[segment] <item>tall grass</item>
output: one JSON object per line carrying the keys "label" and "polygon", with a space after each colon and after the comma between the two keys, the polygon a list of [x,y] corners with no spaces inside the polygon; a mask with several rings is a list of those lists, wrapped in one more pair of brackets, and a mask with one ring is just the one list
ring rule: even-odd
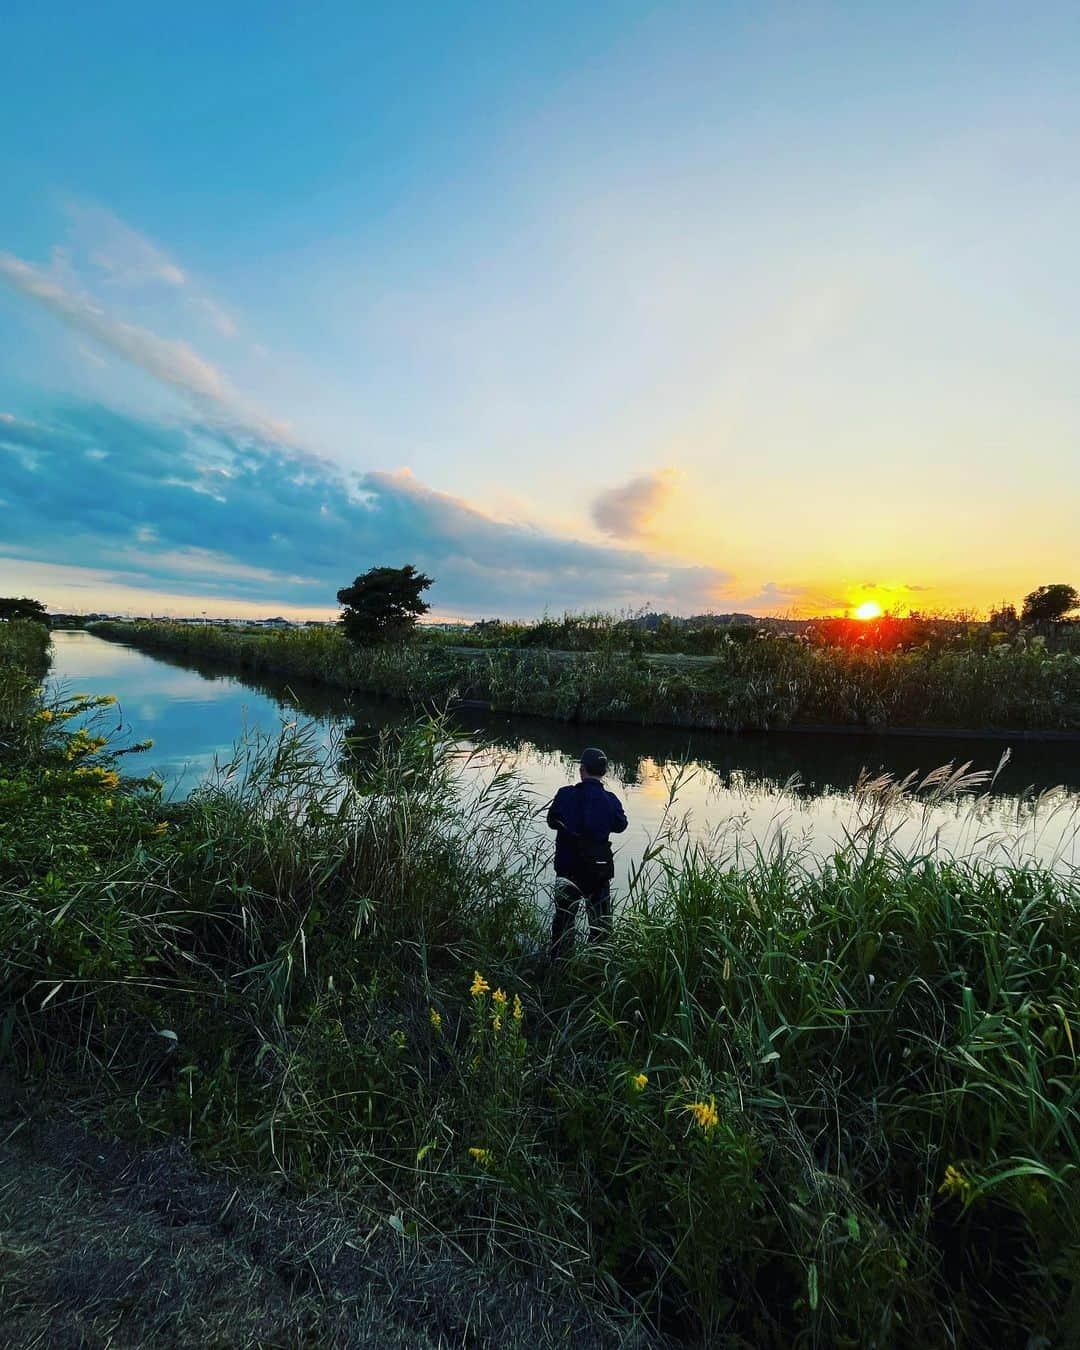
{"label": "tall grass", "polygon": [[749,642],[726,637],[710,658],[653,657],[613,647],[567,653],[540,647],[457,649],[439,637],[422,637],[412,644],[357,649],[335,630],[319,629],[258,633],[197,625],[110,622],[93,624],[95,634],[146,648],[219,661],[241,669],[266,672],[440,706],[455,698],[488,701],[494,710],[584,721],[620,721],[736,730],[771,729],[808,725],[881,729],[897,727],[1080,731],[1080,654],[1047,652],[1039,642],[1005,642],[990,646],[928,646],[899,650],[805,643],[783,635],[756,635]]}
{"label": "tall grass", "polygon": [[[352,757],[354,776],[343,787],[306,731],[248,741],[185,806],[164,808],[152,785],[110,779],[110,746],[65,730],[70,703],[24,708],[28,728],[0,796],[0,1045],[5,1070],[42,1083],[96,1085],[115,1125],[185,1136],[204,1155],[355,1193],[391,1217],[406,1244],[439,1230],[468,1250],[557,1270],[673,1337],[715,1346],[1049,1344],[1076,1319],[1080,1270],[1079,879],[1028,864],[997,868],[897,850],[885,810],[897,784],[864,784],[865,825],[825,863],[782,850],[733,863],[700,846],[651,856],[605,944],[550,972],[541,963],[543,894],[526,793],[506,774],[463,796],[460,748],[445,725],[425,719]],[[961,793],[972,781],[939,773],[933,791]]]}
{"label": "tall grass", "polygon": [[41,624],[26,620],[0,622],[0,763],[14,752],[26,734],[28,723],[28,710],[33,702],[35,688],[49,667],[49,630]]}

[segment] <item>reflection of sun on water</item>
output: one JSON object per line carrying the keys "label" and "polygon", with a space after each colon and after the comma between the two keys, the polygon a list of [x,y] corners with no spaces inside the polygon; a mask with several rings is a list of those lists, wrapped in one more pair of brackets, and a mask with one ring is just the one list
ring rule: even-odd
{"label": "reflection of sun on water", "polygon": [[883,612],[881,606],[876,602],[872,600],[867,600],[854,609],[853,615],[856,619],[866,621],[875,619],[881,617]]}
{"label": "reflection of sun on water", "polygon": [[636,785],[636,795],[662,803],[668,798],[670,791],[669,778],[670,770],[665,771],[665,766],[652,757],[642,757],[638,767],[638,781]]}

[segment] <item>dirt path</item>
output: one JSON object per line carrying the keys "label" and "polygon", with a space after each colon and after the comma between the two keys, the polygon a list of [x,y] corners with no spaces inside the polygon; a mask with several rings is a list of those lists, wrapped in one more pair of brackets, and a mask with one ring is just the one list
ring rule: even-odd
{"label": "dirt path", "polygon": [[9,1114],[0,1119],[0,1346],[77,1350],[136,1347],[375,1347],[381,1350],[431,1350],[453,1347],[647,1347],[648,1339],[617,1327],[571,1293],[539,1278],[523,1282],[475,1265],[446,1243],[406,1240],[381,1216],[350,1209],[328,1198],[299,1201],[265,1187],[200,1172],[181,1145],[140,1151],[96,1139],[72,1119],[52,1114],[47,1120]]}

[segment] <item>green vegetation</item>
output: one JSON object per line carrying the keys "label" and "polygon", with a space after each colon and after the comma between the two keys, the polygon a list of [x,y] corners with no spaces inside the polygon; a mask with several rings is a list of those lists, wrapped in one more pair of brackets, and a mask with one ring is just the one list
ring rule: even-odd
{"label": "green vegetation", "polygon": [[[119,1130],[187,1138],[202,1156],[361,1198],[419,1252],[448,1238],[505,1276],[523,1268],[563,1273],[596,1298],[675,1337],[738,1346],[1049,1345],[1080,1313],[1080,969],[1080,879],[1020,864],[1004,870],[893,851],[881,797],[860,834],[823,865],[784,854],[733,867],[703,851],[652,857],[604,949],[582,952],[555,977],[539,973],[538,859],[529,839],[531,803],[511,776],[463,798],[455,742],[439,721],[422,720],[361,756],[344,789],[304,733],[240,746],[231,765],[181,807],[164,807],[152,785],[118,778],[115,753],[83,719],[104,701],[82,695],[44,706],[29,670],[5,684],[0,713],[0,1049],[4,1072],[45,1088],[95,1090],[101,1118]],[[18,625],[0,626],[0,669],[18,669],[42,654]],[[965,779],[935,776],[938,794],[964,788]]]}
{"label": "green vegetation", "polygon": [[359,645],[370,645],[392,641],[402,642],[412,636],[418,618],[431,608],[421,595],[434,583],[431,578],[408,565],[400,568],[375,567],[356,577],[353,583],[337,592],[338,602],[342,605],[341,626],[349,640]]}
{"label": "green vegetation", "polygon": [[922,727],[1060,731],[1080,731],[1080,652],[1049,650],[1043,637],[975,632],[957,640],[890,648],[734,628],[707,660],[620,649],[619,626],[596,623],[589,624],[595,646],[566,652],[529,644],[471,648],[441,633],[425,633],[413,642],[355,647],[335,628],[287,629],[268,633],[190,624],[105,622],[93,625],[94,633],[141,647],[225,663],[236,668],[391,696],[423,705],[444,706],[455,699],[488,701],[495,710],[593,722],[619,721],[738,730],[813,725],[882,728]]}
{"label": "green vegetation", "polygon": [[24,620],[29,619],[48,625],[49,619],[45,606],[36,600],[26,597],[0,597],[0,621]]}
{"label": "green vegetation", "polygon": [[1061,583],[1041,586],[1026,596],[1024,600],[1021,621],[1027,624],[1058,624],[1070,613],[1080,607],[1080,593],[1071,585]]}

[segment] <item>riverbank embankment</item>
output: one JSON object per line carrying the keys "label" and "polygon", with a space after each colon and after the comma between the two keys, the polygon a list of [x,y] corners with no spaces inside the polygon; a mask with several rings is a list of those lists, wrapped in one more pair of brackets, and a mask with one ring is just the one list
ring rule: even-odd
{"label": "riverbank embankment", "polygon": [[[514,1311],[519,1334],[559,1305],[558,1335],[587,1345],[594,1321],[691,1345],[1002,1345],[1057,1342],[1080,1298],[1080,1087],[1074,1053],[1080,1025],[1079,879],[1018,862],[995,866],[895,848],[885,812],[896,790],[867,790],[865,827],[821,861],[786,850],[733,861],[702,846],[666,853],[636,879],[604,942],[552,968],[545,960],[530,801],[513,774],[498,774],[482,796],[460,794],[457,745],[438,722],[420,719],[379,739],[344,792],[328,773],[310,729],[294,725],[250,747],[240,772],[226,772],[174,807],[149,783],[120,775],[108,694],[49,695],[22,662],[36,650],[0,623],[0,667],[20,676],[0,686],[0,1078],[46,1102],[56,1093],[81,1102],[113,1136],[183,1143],[198,1159],[235,1170],[237,1214],[246,1213],[241,1177],[272,1177],[293,1190],[327,1189],[366,1216],[343,1257],[388,1229],[419,1262],[446,1246],[487,1273],[492,1301],[535,1275],[544,1288]],[[129,1254],[93,1247],[131,1277],[133,1304],[115,1308],[114,1342],[139,1340],[139,1277],[154,1234]],[[42,1249],[32,1270],[54,1273],[54,1253],[28,1216],[19,1231]],[[28,1299],[30,1269],[16,1250],[6,1289]],[[476,1303],[476,1344],[506,1320]],[[108,1291],[59,1268],[91,1306]],[[962,773],[936,791],[964,790]]]}
{"label": "riverbank embankment", "polygon": [[727,732],[782,730],[928,734],[945,730],[985,736],[1080,736],[1080,654],[1050,653],[1036,645],[1000,645],[987,649],[946,648],[884,651],[809,645],[786,635],[764,635],[750,642],[732,642],[712,656],[657,655],[615,651],[562,652],[533,648],[462,648],[423,634],[408,644],[356,648],[334,629],[286,629],[267,633],[192,624],[104,621],[90,626],[96,635],[148,650],[218,662],[235,670],[264,673],[432,706],[475,703],[493,711],[589,723],[619,722],[708,729]]}

